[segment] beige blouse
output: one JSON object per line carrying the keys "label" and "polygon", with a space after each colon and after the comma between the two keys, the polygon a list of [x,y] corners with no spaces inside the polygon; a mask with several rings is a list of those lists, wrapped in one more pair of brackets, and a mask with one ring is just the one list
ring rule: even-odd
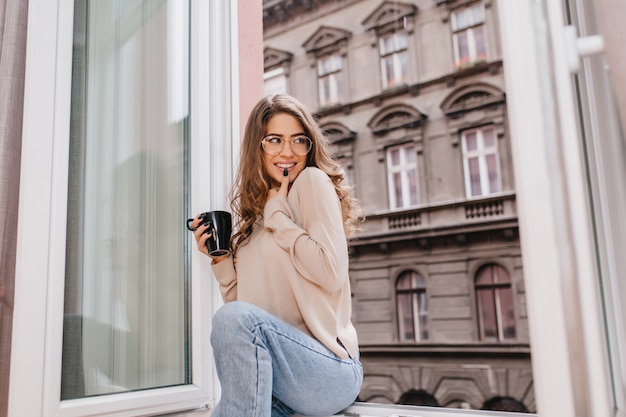
{"label": "beige blouse", "polygon": [[[213,266],[225,302],[237,300],[247,302],[260,307],[314,337],[343,359],[348,359],[347,351],[354,358],[359,348],[356,331],[351,321],[351,292],[348,271],[348,246],[344,231],[340,202],[330,178],[318,168],[308,167],[294,181],[287,197],[277,196],[271,199],[264,208],[264,218],[255,226],[248,242],[238,249],[235,264],[232,256]],[[337,339],[344,345],[344,350]]]}

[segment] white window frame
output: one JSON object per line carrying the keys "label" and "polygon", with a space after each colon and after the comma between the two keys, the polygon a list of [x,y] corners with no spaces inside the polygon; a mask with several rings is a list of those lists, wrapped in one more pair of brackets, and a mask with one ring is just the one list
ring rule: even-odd
{"label": "white window frame", "polygon": [[[530,330],[534,385],[538,391],[537,406],[542,416],[571,416],[587,410],[595,417],[614,417],[616,413],[611,400],[610,366],[606,351],[601,301],[595,278],[593,238],[588,219],[588,203],[582,191],[586,189],[577,137],[576,109],[563,46],[564,7],[561,2],[506,1],[498,3],[503,55],[516,182],[517,209],[519,213]],[[73,404],[59,404],[49,397],[59,396],[48,383],[54,371],[59,379],[61,324],[46,320],[61,311],[62,285],[57,274],[63,263],[65,223],[57,221],[65,212],[71,64],[72,1],[30,0],[20,190],[14,310],[8,416],[147,415],[195,405],[217,398],[210,391],[211,370],[205,368],[199,381],[194,362],[194,391],[171,388],[107,397],[126,402],[126,409],[107,410],[108,405],[95,402],[83,413]],[[221,66],[219,51],[210,60],[206,51],[198,66],[205,74],[192,74],[192,111],[199,116],[192,124],[192,133],[224,134],[210,126],[215,114],[202,121],[203,104],[229,98],[217,92],[230,87],[215,84],[212,64]],[[353,414],[372,416],[411,415],[426,417],[447,415],[507,417],[507,413],[386,405],[357,404],[346,410]],[[198,271],[209,271],[193,255],[194,300],[210,292],[207,276],[200,277]],[[216,19],[193,34],[192,48],[202,48],[199,33],[217,43],[209,34],[226,22]],[[206,19],[207,9],[226,2],[193,2],[201,13],[193,15],[194,21]],[[219,160],[223,143],[199,144],[199,152],[215,151],[210,161]],[[209,321],[194,309],[194,333]],[[192,209],[197,209],[222,190],[213,188],[210,197],[192,201]],[[163,405],[161,394],[173,401],[167,406]],[[207,387],[201,400],[196,396],[201,387]],[[209,85],[216,87],[211,99],[207,93]],[[194,161],[207,157],[207,153],[194,157]],[[233,122],[233,136],[237,137],[236,126]],[[218,295],[213,293],[210,297],[214,303]]]}
{"label": "white window frame", "polygon": [[[611,367],[619,371],[615,364],[611,364],[607,351],[602,299],[595,263],[597,258],[586,190],[588,185],[584,169],[573,77],[568,68],[568,56],[564,50],[565,2],[503,1],[498,6],[507,96],[507,107],[516,183],[516,202],[520,226],[525,288],[530,335],[534,386],[537,391],[537,407],[541,416],[592,415],[596,417],[613,417],[624,414],[624,407],[614,401],[611,380]],[[620,392],[623,397],[623,378]]]}
{"label": "white window frame", "polygon": [[[451,12],[451,21],[453,36],[454,68],[462,68],[467,65],[470,65],[479,60],[487,58],[487,43],[485,25],[485,10],[483,4],[473,4],[460,9],[455,10]],[[456,23],[457,13],[462,11],[466,12],[470,16],[472,15],[470,11],[472,8],[477,6],[481,7],[482,11],[482,20],[478,22],[470,22],[462,28],[458,28]],[[458,39],[460,33],[466,33],[468,40],[468,48],[469,56],[467,62],[461,62]],[[475,38],[475,31],[478,27],[482,28],[483,33],[485,56],[481,57],[478,56],[477,47],[477,42]]]}
{"label": "white window frame", "polygon": [[[60,401],[65,254],[73,34],[73,2],[64,0],[31,0],[29,6],[19,212],[15,279],[15,296],[8,414],[14,416],[50,416],[61,417],[95,415],[121,416],[161,414],[208,408],[216,401],[219,389],[212,363],[212,355],[209,339],[212,312],[221,304],[215,279],[211,279],[210,261],[196,250],[191,253],[191,384],[187,385]],[[197,212],[208,207],[224,207],[229,183],[223,179],[233,177],[240,142],[230,139],[239,137],[237,58],[237,1],[209,2],[191,0],[190,85],[191,191],[190,212]]]}
{"label": "white window frame", "polygon": [[[344,98],[343,71],[344,67],[343,62],[343,58],[340,53],[333,53],[335,54],[326,55],[317,59],[318,73],[318,81],[319,103],[320,107],[336,105],[340,103]],[[332,62],[338,62],[339,65],[325,72],[323,63],[329,60]],[[328,84],[329,93],[327,98],[324,85]]]}
{"label": "white window frame", "polygon": [[[381,71],[381,78],[382,88],[385,90],[408,84],[408,80],[403,80],[403,70],[401,56],[406,56],[406,68],[404,68],[408,76],[409,69],[408,68],[409,63],[408,58],[408,34],[404,31],[399,31],[379,36],[379,42],[380,63]],[[389,75],[385,64],[387,59],[391,58],[393,63],[393,79],[401,81],[389,86]],[[386,51],[383,53],[384,40],[390,37],[393,38],[394,49],[391,51]],[[397,37],[400,35],[404,36],[406,40],[406,45],[403,49],[397,45]]]}
{"label": "white window frame", "polygon": [[266,71],[263,76],[264,82],[264,95],[277,94],[287,94],[287,78],[285,70],[283,67],[278,67],[273,69]]}
{"label": "white window frame", "polygon": [[[387,148],[387,171],[390,209],[403,209],[413,207],[420,203],[419,173],[418,168],[417,154],[416,154],[414,163],[407,162],[405,156],[408,148],[413,148],[413,152],[417,152],[415,144],[409,143],[399,145]],[[411,193],[410,184],[406,174],[409,169],[414,169],[416,173],[416,186],[414,190],[417,202],[415,205],[411,205],[410,199]],[[395,193],[395,187],[393,175],[400,172],[403,201],[397,201]],[[391,157],[390,155],[393,150],[399,150],[400,160],[400,164],[393,166],[391,164]]]}
{"label": "white window frame", "polygon": [[[466,195],[467,198],[477,198],[496,194],[501,192],[502,188],[502,180],[500,166],[498,147],[498,139],[494,127],[489,126],[480,128],[470,129],[463,131],[461,137],[463,157],[463,161]],[[469,163],[470,158],[478,158],[478,165],[480,181],[480,194],[476,195],[472,195],[470,170]],[[492,192],[489,189],[489,174],[486,159],[486,157],[495,155],[496,171],[499,190]],[[467,150],[467,135],[476,133],[477,148],[474,150]],[[493,135],[494,143],[492,147],[486,147],[484,143],[484,131],[491,130]]]}

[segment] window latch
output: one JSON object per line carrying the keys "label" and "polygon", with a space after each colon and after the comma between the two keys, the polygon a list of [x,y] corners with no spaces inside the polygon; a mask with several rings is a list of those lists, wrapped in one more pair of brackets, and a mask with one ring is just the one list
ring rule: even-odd
{"label": "window latch", "polygon": [[580,69],[580,58],[600,53],[604,51],[604,42],[601,35],[596,35],[581,37],[577,37],[576,27],[572,25],[568,25],[563,28],[566,60],[570,73],[573,74],[577,73]]}

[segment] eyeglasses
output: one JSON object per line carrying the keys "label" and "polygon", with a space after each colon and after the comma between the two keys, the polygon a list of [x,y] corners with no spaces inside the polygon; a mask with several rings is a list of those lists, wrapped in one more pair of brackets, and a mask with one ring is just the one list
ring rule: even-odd
{"label": "eyeglasses", "polygon": [[[280,137],[271,135],[264,138],[263,137],[262,144],[264,151],[271,155],[279,155],[283,149],[285,144],[288,140],[283,139]],[[312,149],[312,141],[308,136],[300,135],[302,136],[297,136],[289,140],[291,146],[291,150],[296,154],[302,156],[306,155]]]}

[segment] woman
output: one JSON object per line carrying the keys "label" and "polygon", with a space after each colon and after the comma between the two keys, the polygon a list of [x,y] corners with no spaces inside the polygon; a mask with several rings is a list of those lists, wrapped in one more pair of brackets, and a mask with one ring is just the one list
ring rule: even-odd
{"label": "woman", "polygon": [[[348,271],[348,253],[347,238],[357,231],[359,223],[358,206],[345,182],[341,168],[331,156],[326,139],[310,113],[295,98],[285,95],[274,95],[262,99],[250,114],[243,139],[240,164],[232,195],[231,207],[238,221],[231,242],[231,254],[213,258],[212,264],[225,304],[214,316],[211,338],[222,395],[212,417],[251,416],[332,415],[350,405],[357,397],[362,381],[362,369],[359,359],[357,335],[351,320],[351,292]],[[199,250],[208,255],[206,245],[208,224],[200,225],[200,216],[192,224]]]}

